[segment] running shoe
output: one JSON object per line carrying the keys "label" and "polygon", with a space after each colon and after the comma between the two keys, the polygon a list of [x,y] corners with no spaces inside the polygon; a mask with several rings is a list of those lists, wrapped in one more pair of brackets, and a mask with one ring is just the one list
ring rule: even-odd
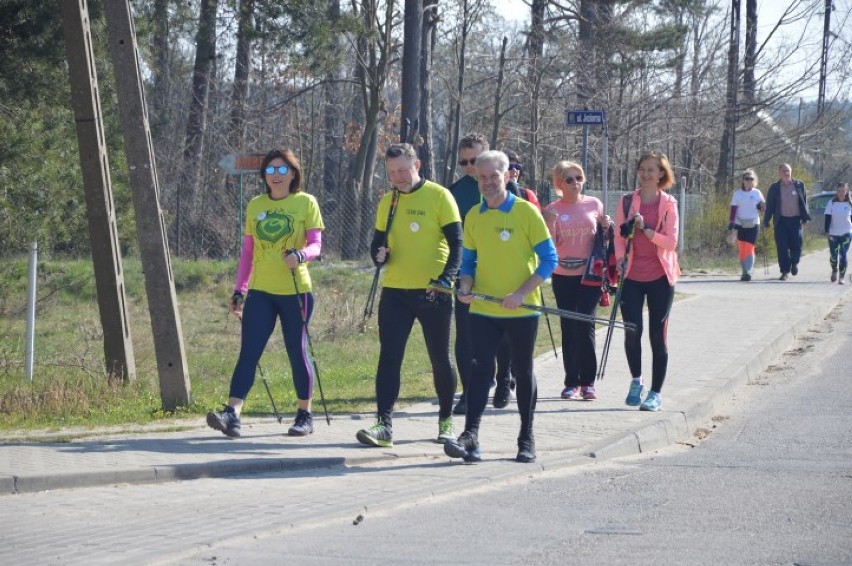
{"label": "running shoe", "polygon": [[241,436],[241,422],[233,407],[225,405],[224,410],[218,413],[212,411],[208,413],[206,419],[208,426],[223,433],[228,437],[235,438]]}
{"label": "running shoe", "polygon": [[752,277],[751,274],[747,273],[745,273],[741,275],[740,281],[751,281]]}
{"label": "running shoe", "polygon": [[288,433],[289,436],[306,436],[314,432],[312,414],[311,412],[302,409],[298,409],[294,424],[289,428]]}
{"label": "running shoe", "polygon": [[629,406],[639,406],[641,403],[641,396],[644,390],[644,387],[642,383],[632,379],[628,394],[625,400],[625,404]]}
{"label": "running shoe", "polygon": [[653,391],[649,391],[645,400],[640,406],[640,410],[645,411],[650,411],[654,412],[659,411],[661,404],[661,399],[660,394]]}
{"label": "running shoe", "polygon": [[576,400],[580,398],[579,393],[579,387],[565,387],[561,393],[561,398],[568,400]]}
{"label": "running shoe", "polygon": [[845,285],[845,280],[842,278],[838,280],[838,284],[841,285]]}
{"label": "running shoe", "polygon": [[582,386],[581,391],[582,399],[588,401],[595,400],[597,399],[596,392],[594,386]]}
{"label": "running shoe", "polygon": [[504,384],[503,382],[498,382],[493,395],[492,403],[494,408],[502,409],[506,407],[511,397],[512,385],[511,381],[507,380]]}
{"label": "running shoe", "polygon": [[530,463],[535,462],[536,458],[535,447],[535,442],[531,433],[530,436],[525,438],[518,438],[518,452],[516,457],[516,461],[522,463]]}
{"label": "running shoe", "polygon": [[372,426],[366,429],[359,430],[356,435],[357,440],[363,444],[370,446],[383,447],[393,447],[392,432],[392,428],[381,419],[377,419],[376,423]]}
{"label": "running shoe", "polygon": [[791,275],[796,276],[798,273],[798,264],[793,264],[791,265],[791,269],[790,271]]}
{"label": "running shoe", "polygon": [[453,420],[452,416],[449,416],[444,419],[439,419],[439,433],[436,442],[442,444],[454,441],[455,435]]}
{"label": "running shoe", "polygon": [[780,281],[786,281],[788,277],[788,274],[783,272],[779,278]]}
{"label": "running shoe", "polygon": [[832,283],[836,282],[838,278],[838,274],[837,270],[832,270],[830,278],[830,280]]}
{"label": "running shoe", "polygon": [[464,393],[460,397],[452,412],[457,415],[466,415],[466,399]]}
{"label": "running shoe", "polygon": [[476,462],[481,461],[481,454],[479,444],[475,435],[468,431],[464,431],[457,439],[444,444],[444,451],[446,455],[452,458],[461,458],[467,462]]}

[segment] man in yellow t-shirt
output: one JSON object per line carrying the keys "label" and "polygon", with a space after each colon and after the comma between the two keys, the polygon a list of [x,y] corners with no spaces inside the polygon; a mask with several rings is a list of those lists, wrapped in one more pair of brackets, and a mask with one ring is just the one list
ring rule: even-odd
{"label": "man in yellow t-shirt", "polygon": [[[525,464],[536,459],[533,431],[533,419],[537,396],[537,387],[533,369],[533,357],[538,325],[538,312],[519,308],[522,303],[540,305],[539,285],[551,275],[558,262],[556,250],[540,212],[532,204],[509,193],[506,188],[509,162],[506,155],[499,151],[487,151],[478,156],[476,162],[479,189],[484,201],[465,216],[464,241],[457,299],[470,304],[470,330],[474,363],[471,380],[466,391],[467,403],[465,429],[458,439],[444,444],[445,454],[471,462],[481,460],[478,436],[480,422],[486,406],[490,384],[495,370],[495,355],[504,335],[508,336],[511,352],[511,368],[517,384],[517,403],[521,421],[516,460]],[[501,304],[473,300],[471,292],[504,298]]]}
{"label": "man in yellow t-shirt", "polygon": [[439,403],[439,433],[436,441],[443,443],[455,438],[452,417],[452,404],[457,383],[457,372],[451,361],[449,347],[452,304],[449,295],[426,291],[430,284],[450,288],[456,276],[461,256],[462,226],[458,208],[450,192],[444,187],[421,178],[419,174],[420,162],[411,144],[393,144],[386,151],[386,170],[394,190],[379,201],[371,253],[377,266],[384,265],[385,270],[378,314],[380,353],[376,377],[377,419],[373,426],[358,431],[356,439],[367,446],[393,447],[392,412],[400,390],[402,364],[407,341],[415,320],[420,322],[433,372],[433,378]]}

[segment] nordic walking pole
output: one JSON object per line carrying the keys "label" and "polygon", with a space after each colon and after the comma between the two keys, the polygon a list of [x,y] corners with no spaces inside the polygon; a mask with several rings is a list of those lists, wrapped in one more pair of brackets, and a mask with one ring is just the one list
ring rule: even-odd
{"label": "nordic walking pole", "polygon": [[283,418],[278,412],[268,384],[265,372],[261,365],[258,361],[257,365],[261,378],[272,405],[273,411],[277,420],[281,425]]}
{"label": "nordic walking pole", "polygon": [[[525,309],[542,313],[551,314],[563,318],[603,324],[610,324],[610,320],[580,313],[552,307],[547,307],[526,303],[520,303],[519,308]],[[476,292],[471,292],[466,296],[470,296],[474,299],[499,304],[503,304],[503,298]],[[450,294],[458,294],[457,290],[441,287],[429,286],[427,290]],[[613,321],[615,326],[631,329],[635,329],[635,323],[627,323],[620,321]]]}
{"label": "nordic walking pole", "polygon": [[[558,356],[555,344],[555,342],[548,314],[545,311],[545,318],[548,331],[554,355],[558,360]],[[540,298],[542,303],[542,307],[546,307],[543,290],[539,285]]]}
{"label": "nordic walking pole", "polygon": [[[365,305],[362,322],[362,332],[365,330],[367,321],[372,315],[380,275],[384,262],[376,266],[371,288]],[[388,239],[390,231],[396,211],[399,200],[399,191],[395,188],[393,188],[392,198],[385,229],[384,239],[382,247],[387,247]]]}
{"label": "nordic walking pole", "polygon": [[[330,426],[330,419],[321,383],[320,376],[312,344],[312,340],[310,335],[306,318],[305,306],[302,300],[301,294],[299,290],[296,276],[295,269],[290,269],[295,291],[299,302],[299,310],[304,331],[306,335],[312,364],[314,370],[327,424]],[[289,250],[290,253],[295,253],[295,250]]]}
{"label": "nordic walking pole", "polygon": [[635,231],[635,222],[631,227],[627,240],[627,244],[625,250],[625,255],[623,259],[623,267],[619,275],[618,287],[616,293],[612,306],[606,335],[596,378],[596,380],[603,380],[612,340],[614,324],[620,304],[626,269],[627,259],[631,250]]}
{"label": "nordic walking pole", "polygon": [[[258,360],[257,367],[262,381],[271,403],[275,417],[280,424],[282,423],[283,417],[279,414],[267,380],[266,374]],[[242,305],[244,301],[240,295],[234,295],[241,297],[238,299],[232,297],[232,303],[234,306],[234,313],[242,324]]]}

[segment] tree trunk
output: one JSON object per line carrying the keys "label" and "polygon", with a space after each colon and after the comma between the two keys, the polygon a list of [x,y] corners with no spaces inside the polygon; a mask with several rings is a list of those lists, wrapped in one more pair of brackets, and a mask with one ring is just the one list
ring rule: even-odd
{"label": "tree trunk", "polygon": [[215,56],[215,31],[217,0],[201,0],[201,6],[198,30],[196,36],[196,51],[192,82],[192,90],[182,158],[182,177],[178,192],[176,219],[176,251],[179,256],[182,252],[182,231],[191,229],[194,218],[189,218],[187,211],[198,211],[198,180],[202,165],[203,138],[206,127],[206,115],[209,86],[209,75],[212,61]]}
{"label": "tree trunk", "polygon": [[529,62],[528,77],[531,88],[530,113],[530,122],[529,126],[530,138],[529,162],[532,166],[529,169],[528,183],[535,191],[537,188],[539,176],[539,142],[541,79],[541,60],[543,56],[544,40],[544,13],[548,0],[532,0],[531,9],[531,24],[528,45],[528,52]]}
{"label": "tree trunk", "polygon": [[419,125],[422,142],[418,149],[418,153],[421,161],[421,177],[433,180],[435,167],[433,151],[432,128],[432,85],[431,76],[433,56],[436,38],[435,31],[438,19],[437,6],[437,0],[423,0],[423,22],[421,42],[420,75],[420,86],[421,90],[420,103]]}
{"label": "tree trunk", "polygon": [[743,92],[744,100],[749,109],[753,109],[755,102],[756,85],[755,80],[755,70],[757,46],[757,27],[758,23],[757,6],[757,0],[746,0],[746,33],[745,50],[743,72]]}
{"label": "tree trunk", "polygon": [[[339,66],[328,71],[324,88],[324,140],[322,184],[316,197],[325,204],[324,213],[335,216],[339,208],[343,209],[345,202],[343,198],[350,186],[345,177],[347,167],[344,145],[346,122],[344,110],[344,88],[341,81],[344,77],[343,69]],[[328,17],[334,27],[341,16],[340,0],[328,0]],[[341,244],[339,231],[331,231],[328,249],[340,252]],[[342,41],[337,37],[334,42],[339,49],[343,49]]]}
{"label": "tree trunk", "polygon": [[502,115],[501,105],[502,101],[505,70],[505,55],[508,41],[508,37],[504,36],[502,42],[498,68],[497,84],[495,91],[495,102],[493,114],[492,131],[490,143],[492,148],[497,146],[499,131]]}
{"label": "tree trunk", "polygon": [[405,0],[403,51],[401,73],[401,110],[400,141],[405,142],[408,135],[409,130],[419,118],[420,113],[419,109],[420,103],[421,48],[423,28],[423,11],[422,0]]}
{"label": "tree trunk", "polygon": [[167,106],[169,86],[169,39],[168,0],[153,0],[154,33],[152,38],[155,63],[152,70],[152,80],[153,86],[151,96],[150,128],[153,136],[157,135],[170,120],[167,111]]}
{"label": "tree trunk", "polygon": [[737,120],[738,61],[739,49],[740,0],[732,0],[730,33],[728,59],[726,105],[724,129],[720,143],[719,159],[715,179],[716,188],[718,192],[726,191],[733,177],[733,172],[735,157],[735,139]]}
{"label": "tree trunk", "polygon": [[462,0],[462,13],[461,32],[458,50],[458,77],[455,103],[452,110],[450,124],[451,124],[450,143],[446,153],[446,164],[443,177],[443,185],[449,187],[453,181],[453,173],[456,167],[457,159],[457,147],[461,137],[462,119],[462,104],[464,92],[465,78],[466,45],[471,26],[471,6],[469,0]]}

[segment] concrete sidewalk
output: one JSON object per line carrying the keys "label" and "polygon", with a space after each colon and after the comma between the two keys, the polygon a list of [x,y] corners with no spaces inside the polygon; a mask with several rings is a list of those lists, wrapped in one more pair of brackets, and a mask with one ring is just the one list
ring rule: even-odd
{"label": "concrete sidewalk", "polygon": [[[536,360],[539,394],[535,428],[538,456],[534,468],[547,469],[652,450],[685,439],[715,415],[736,390],[765,369],[771,361],[791,346],[796,336],[825,317],[852,288],[829,283],[825,252],[803,258],[798,276],[779,282],[777,266],[771,265],[767,276],[760,267],[751,283],[743,283],[733,276],[686,277],[678,284],[677,292],[687,296],[674,304],[669,329],[670,362],[660,413],[648,413],[623,405],[629,383],[620,330],[616,330],[605,379],[597,384],[599,400],[591,402],[561,400],[562,361],[549,352]],[[242,439],[231,440],[208,428],[200,417],[190,431],[131,434],[105,434],[94,439],[65,442],[0,442],[0,495],[123,483],[137,484],[293,470],[387,462],[402,458],[447,461],[441,446],[433,441],[437,434],[437,405],[423,402],[397,412],[394,421],[395,446],[390,449],[366,448],[355,441],[356,430],[372,424],[373,414],[335,415],[329,427],[316,412],[315,433],[306,439],[285,436],[291,414],[282,425],[273,419],[244,419]],[[503,410],[488,409],[480,433],[484,462],[477,465],[487,474],[488,460],[514,458],[519,420],[513,403]],[[645,374],[650,376],[650,348],[645,335],[643,342]],[[529,473],[531,467],[517,464],[509,474]],[[462,429],[463,417],[456,417],[457,433]],[[493,471],[503,476],[506,468],[501,466]],[[599,332],[599,350],[604,336]]]}

